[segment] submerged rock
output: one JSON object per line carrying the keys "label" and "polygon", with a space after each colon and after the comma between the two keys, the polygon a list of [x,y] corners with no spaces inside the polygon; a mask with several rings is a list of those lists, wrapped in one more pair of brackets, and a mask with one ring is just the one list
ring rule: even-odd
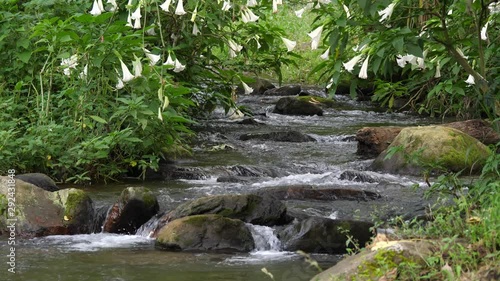
{"label": "submerged rock", "polygon": [[279,132],[261,133],[244,134],[240,136],[240,140],[244,141],[251,140],[271,141],[288,142],[313,142],[317,140],[310,136],[297,131],[277,131]]}
{"label": "submerged rock", "polygon": [[273,113],[288,115],[306,115],[310,116],[314,115],[323,116],[323,110],[318,106],[305,100],[301,100],[297,98],[293,97],[286,97],[279,99],[275,106]]}
{"label": "submerged rock", "polygon": [[[10,177],[0,177],[0,234],[5,234],[10,233],[10,229],[6,229],[10,222],[6,219],[16,219],[15,224],[15,233],[20,237],[30,238],[35,237],[51,235],[61,235],[90,233],[92,227],[94,212],[93,204],[90,198],[84,191],[74,188],[70,188],[53,192],[46,191],[32,184],[23,181],[19,179],[15,179],[15,201],[9,200],[12,186]],[[14,201],[15,206],[7,204]]]}
{"label": "submerged rock", "polygon": [[[401,241],[381,241],[371,246],[371,247],[355,255],[349,256],[339,262],[335,265],[312,278],[311,281],[349,280],[397,280],[397,267],[401,264],[411,264],[425,266],[427,257],[431,256],[434,251],[435,246],[429,241],[422,240],[418,241],[403,240]],[[389,265],[395,266],[387,269],[383,267]]]}
{"label": "submerged rock", "polygon": [[274,96],[298,96],[301,91],[301,86],[297,85],[288,85],[290,86],[285,86],[278,88],[269,89],[264,92],[263,95]]}
{"label": "submerged rock", "polygon": [[212,214],[213,215],[198,215],[185,217],[178,219],[172,221],[160,229],[155,243],[155,247],[163,250],[184,251],[212,251],[235,252],[248,252],[254,249],[255,245],[250,231],[243,221]]}
{"label": "submerged rock", "polygon": [[339,177],[340,180],[347,180],[361,182],[373,183],[382,181],[381,180],[381,179],[367,173],[368,172],[361,171],[351,170],[347,170],[343,172],[342,172]]}
{"label": "submerged rock", "polygon": [[381,197],[378,193],[370,191],[355,189],[341,188],[316,187],[308,185],[298,185],[294,186],[287,186],[263,189],[257,192],[257,194],[262,195],[271,196],[280,200],[316,200],[327,201],[340,200],[365,201],[377,199]]}
{"label": "submerged rock", "polygon": [[308,253],[322,253],[335,254],[346,253],[346,242],[351,238],[356,240],[362,248],[371,238],[373,233],[369,230],[374,225],[369,222],[346,220],[336,220],[320,217],[311,217],[307,219],[289,226],[280,232],[280,237],[284,250],[289,251],[294,251],[301,250]]}
{"label": "submerged rock", "polygon": [[159,206],[156,196],[148,189],[143,187],[128,187],[122,191],[122,192],[116,203],[115,202],[108,212],[103,224],[103,232],[134,234],[139,227],[146,222],[158,212]]}
{"label": "submerged rock", "polygon": [[59,189],[53,180],[48,176],[42,173],[29,173],[25,174],[21,174],[14,177],[27,183],[30,183],[43,189],[47,191],[58,191]]}
{"label": "submerged rock", "polygon": [[[487,147],[476,139],[458,130],[452,128],[441,126],[428,126],[424,127],[411,127],[403,129],[394,140],[389,147],[376,158],[371,167],[374,170],[398,174],[420,175],[425,170],[436,171],[437,169],[455,172],[463,171],[465,174],[476,173],[480,171],[491,152]],[[389,153],[393,153],[392,157],[386,157]]]}

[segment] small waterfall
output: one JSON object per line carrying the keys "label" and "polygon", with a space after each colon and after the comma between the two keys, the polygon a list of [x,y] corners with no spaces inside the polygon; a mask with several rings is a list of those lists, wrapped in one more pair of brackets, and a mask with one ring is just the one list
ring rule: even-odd
{"label": "small waterfall", "polygon": [[160,224],[160,218],[161,218],[163,214],[159,214],[154,216],[140,227],[137,229],[136,234],[138,236],[146,237],[151,239],[154,233],[158,228],[159,222]]}
{"label": "small waterfall", "polygon": [[255,244],[255,252],[264,251],[281,251],[281,242],[275,234],[273,228],[266,226],[255,225],[251,224],[247,224],[250,230],[254,240]]}

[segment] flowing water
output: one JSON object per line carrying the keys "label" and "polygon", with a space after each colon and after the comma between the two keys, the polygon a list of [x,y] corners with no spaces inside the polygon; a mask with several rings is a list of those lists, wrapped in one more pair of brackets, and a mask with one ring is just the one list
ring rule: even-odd
{"label": "flowing water", "polygon": [[[403,208],[420,208],[406,188],[420,180],[370,172],[366,172],[386,183],[383,187],[376,183],[363,183],[340,179],[341,172],[350,169],[364,171],[371,161],[356,155],[356,142],[352,140],[355,133],[362,126],[381,125],[413,125],[428,124],[434,121],[402,113],[381,113],[341,96],[337,97],[344,109],[328,109],[323,116],[287,116],[270,113],[277,97],[244,97],[240,102],[256,113],[255,119],[263,125],[241,125],[223,115],[222,110],[217,111],[212,118],[199,124],[200,138],[194,148],[194,156],[177,161],[178,166],[198,169],[203,176],[191,179],[148,182],[132,181],[125,183],[83,188],[92,196],[96,207],[106,207],[113,203],[126,186],[146,186],[157,195],[162,211],[167,211],[188,200],[212,194],[237,194],[253,192],[270,187],[306,184],[318,187],[356,188],[375,191],[407,203]],[[265,268],[274,275],[274,280],[308,280],[318,272],[297,253],[283,251],[275,229],[263,226],[249,225],[257,247],[249,254],[226,254],[167,252],[154,249],[154,240],[147,237],[152,225],[147,225],[136,235],[120,235],[104,233],[68,236],[54,236],[18,241],[16,251],[16,275],[1,273],[0,280],[174,280],[178,281],[191,280],[272,280],[260,270]],[[362,217],[367,219],[382,208],[387,207],[387,200],[379,202],[310,202],[291,200],[286,202],[288,209],[308,215],[328,217],[333,219]],[[297,143],[250,140],[241,142],[238,137],[244,133],[257,133],[296,130],[316,138],[317,142]],[[325,269],[338,261],[341,256],[323,255],[311,255]],[[242,182],[230,183],[217,181],[218,176],[236,175],[252,175]],[[2,241],[0,252],[7,252],[8,246]]]}

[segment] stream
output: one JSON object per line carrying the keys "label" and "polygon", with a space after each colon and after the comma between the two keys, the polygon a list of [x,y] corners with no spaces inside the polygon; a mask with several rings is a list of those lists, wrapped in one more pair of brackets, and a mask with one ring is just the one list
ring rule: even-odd
{"label": "stream", "polygon": [[[237,194],[250,193],[272,187],[299,185],[310,185],[316,188],[329,187],[367,190],[381,193],[382,199],[373,201],[315,201],[289,200],[285,202],[289,212],[310,216],[319,216],[334,219],[355,219],[366,220],[387,219],[394,215],[411,216],[424,210],[426,203],[421,201],[421,191],[412,191],[411,186],[415,184],[422,186],[421,179],[365,171],[371,160],[356,154],[356,143],[354,136],[357,130],[366,126],[394,125],[398,126],[425,125],[438,121],[408,114],[379,112],[367,104],[356,102],[345,96],[334,97],[343,106],[324,110],[324,116],[290,116],[271,113],[275,103],[280,97],[260,96],[243,96],[238,103],[247,107],[255,114],[254,119],[259,125],[245,125],[227,117],[222,109],[217,109],[211,117],[203,121],[195,128],[199,133],[192,156],[176,160],[175,165],[197,173],[183,179],[141,182],[133,180],[123,183],[82,187],[92,197],[96,208],[109,206],[117,199],[123,189],[130,186],[145,186],[156,194],[162,211],[167,211],[188,200],[214,194]],[[104,233],[67,236],[51,236],[18,241],[16,275],[0,274],[0,279],[6,280],[150,280],[203,281],[230,280],[235,281],[272,280],[260,270],[265,268],[274,275],[274,280],[308,280],[318,273],[317,269],[306,262],[304,256],[294,252],[283,251],[275,229],[263,226],[249,225],[257,248],[251,253],[237,254],[167,252],[154,249],[154,239],[149,238],[147,226],[134,235],[123,235]],[[302,132],[314,138],[317,142],[282,142],[255,140],[240,141],[241,134],[291,130]],[[361,171],[378,180],[373,183],[342,179],[340,175],[347,170]],[[333,265],[341,259],[340,255],[310,254],[324,270]],[[219,182],[219,176],[244,176],[244,180],[233,182]],[[0,252],[7,252],[7,244],[3,240],[0,244]]]}

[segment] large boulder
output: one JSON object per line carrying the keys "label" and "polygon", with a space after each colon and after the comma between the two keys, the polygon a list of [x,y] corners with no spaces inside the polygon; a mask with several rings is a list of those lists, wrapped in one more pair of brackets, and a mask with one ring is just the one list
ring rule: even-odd
{"label": "large boulder", "polygon": [[402,174],[419,175],[426,170],[431,172],[435,170],[448,170],[454,172],[464,171],[465,174],[475,173],[480,171],[491,152],[487,147],[476,139],[458,130],[452,128],[441,126],[427,126],[423,127],[411,127],[403,129],[394,140],[389,147],[376,158],[371,167],[374,170],[397,174]]}
{"label": "large boulder", "polygon": [[298,96],[301,91],[301,86],[297,85],[291,85],[287,86],[284,86],[279,88],[275,88],[266,90],[263,94],[265,95],[272,96]]}
{"label": "large boulder", "polygon": [[[404,264],[408,265],[425,266],[426,258],[432,255],[435,246],[431,242],[423,240],[417,241],[404,240],[402,241],[381,241],[373,245],[370,249],[366,249],[358,254],[346,257],[335,265],[312,278],[311,281],[349,280],[397,280],[397,271],[399,266]],[[391,267],[387,268],[388,264]]]}
{"label": "large boulder", "polygon": [[323,111],[320,107],[313,103],[293,97],[285,97],[280,99],[279,99],[274,108],[273,113],[288,115],[306,115],[310,116],[314,115],[323,116]]}
{"label": "large boulder", "polygon": [[148,189],[143,187],[128,187],[122,191],[122,192],[116,203],[115,202],[108,212],[103,225],[103,232],[120,233],[134,234],[139,227],[146,222],[158,212],[159,206],[156,196]]}
{"label": "large boulder", "polygon": [[357,154],[362,155],[366,157],[377,157],[380,153],[386,149],[403,128],[399,127],[385,126],[387,127],[365,127],[357,131],[356,136],[356,140],[358,141],[357,148]]}
{"label": "large boulder", "polygon": [[251,140],[271,141],[286,142],[314,142],[317,140],[312,137],[306,134],[296,131],[277,131],[279,132],[261,133],[254,133],[244,134],[240,136],[240,140],[244,141]]}
{"label": "large boulder", "polygon": [[59,189],[53,180],[48,176],[42,173],[29,173],[25,174],[22,174],[15,176],[15,178],[34,185],[39,187],[47,191],[58,191]]}
{"label": "large boulder", "polygon": [[320,217],[311,217],[307,219],[293,224],[281,231],[280,236],[284,250],[291,251],[301,250],[310,253],[319,253],[338,254],[346,252],[346,243],[350,237],[355,240],[362,246],[371,239],[372,235],[370,229],[374,225],[369,222],[346,220],[336,220]]}
{"label": "large boulder", "polygon": [[178,218],[201,214],[217,214],[222,216],[241,220],[245,222],[260,225],[265,225],[269,226],[283,224],[288,222],[288,218],[286,214],[286,207],[282,202],[271,197],[250,194],[244,195],[219,195],[203,197],[197,199],[180,205],[176,209],[170,213],[170,218]]}
{"label": "large boulder", "polygon": [[255,245],[250,231],[244,222],[236,219],[232,219],[217,215],[197,215],[182,218],[172,221],[160,229],[156,241],[155,246],[160,249],[178,251],[213,251],[236,252],[248,252],[254,249]]}
{"label": "large boulder", "polygon": [[[5,234],[14,232],[20,237],[30,238],[35,237],[51,235],[60,235],[90,233],[92,227],[94,212],[93,203],[89,196],[83,191],[78,189],[70,188],[54,192],[48,192],[39,187],[15,178],[15,185],[10,177],[0,177],[0,234]],[[13,222],[16,228],[9,227]]]}
{"label": "large boulder", "polygon": [[[403,128],[403,127],[384,126],[382,127],[365,127],[359,130],[356,134],[356,140],[358,141],[357,154],[358,154],[368,157],[376,157],[387,148]],[[477,139],[486,145],[496,144],[496,143],[500,142],[500,134],[494,130],[492,125],[486,121],[478,119],[469,120],[442,124],[442,126],[449,127],[459,130]]]}

